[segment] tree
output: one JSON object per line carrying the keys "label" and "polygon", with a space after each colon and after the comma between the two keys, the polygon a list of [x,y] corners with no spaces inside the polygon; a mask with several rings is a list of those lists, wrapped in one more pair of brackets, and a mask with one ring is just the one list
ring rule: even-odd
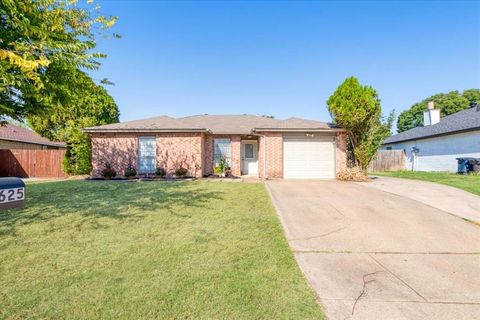
{"label": "tree", "polygon": [[423,126],[423,111],[427,109],[427,105],[429,101],[435,101],[435,107],[441,110],[441,116],[447,116],[470,107],[473,102],[480,102],[480,89],[469,89],[460,94],[458,91],[452,91],[448,93],[442,93],[434,95],[412,105],[410,109],[403,111],[399,116],[397,122],[397,128],[398,132],[402,132],[418,126]]}
{"label": "tree", "polygon": [[86,127],[119,122],[119,111],[113,99],[102,86],[98,85],[85,73],[73,67],[52,63],[46,72],[40,78],[45,84],[45,89],[51,92],[48,99],[38,100],[36,95],[31,96],[25,95],[25,102],[29,105],[34,105],[43,112],[28,117],[28,122],[31,128],[41,135],[52,140],[65,141],[67,145],[66,155],[63,165],[64,172],[71,174],[88,174],[91,170],[91,144],[89,135],[81,130]]}
{"label": "tree", "polygon": [[393,111],[386,120],[382,120],[380,100],[376,91],[371,86],[362,86],[355,77],[350,77],[345,80],[330,97],[327,102],[328,108],[334,122],[346,129],[349,160],[350,165],[359,165],[364,172],[373,158],[382,142],[390,133],[391,125],[393,121]]}
{"label": "tree", "polygon": [[99,65],[98,59],[106,55],[90,51],[96,46],[95,34],[103,33],[115,23],[116,17],[106,17],[100,14],[98,6],[91,7],[91,0],[88,1],[87,9],[79,7],[76,0],[1,0],[0,6],[0,122],[7,117],[20,120],[26,116],[39,112],[38,104],[25,104],[25,96],[37,95],[38,100],[47,99],[50,93],[45,87],[43,75],[53,63],[67,65],[77,68],[96,69]]}

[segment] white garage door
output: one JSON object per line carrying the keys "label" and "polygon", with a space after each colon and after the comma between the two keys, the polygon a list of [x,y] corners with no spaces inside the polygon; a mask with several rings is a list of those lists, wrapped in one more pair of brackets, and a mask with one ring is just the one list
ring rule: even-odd
{"label": "white garage door", "polygon": [[308,137],[302,136],[284,136],[284,179],[333,179],[335,176],[335,160],[333,138],[332,136],[321,136]]}

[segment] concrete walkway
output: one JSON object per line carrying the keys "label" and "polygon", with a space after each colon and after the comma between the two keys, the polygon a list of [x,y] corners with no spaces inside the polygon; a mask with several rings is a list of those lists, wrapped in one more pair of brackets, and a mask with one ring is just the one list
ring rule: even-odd
{"label": "concrete walkway", "polygon": [[369,186],[335,181],[269,181],[267,186],[281,219],[290,245],[302,270],[317,294],[329,319],[480,319],[480,227],[422,202]]}
{"label": "concrete walkway", "polygon": [[365,186],[406,197],[423,203],[436,208],[480,224],[480,197],[460,189],[440,184],[424,181],[403,179],[388,177],[376,177],[369,183],[359,183]]}

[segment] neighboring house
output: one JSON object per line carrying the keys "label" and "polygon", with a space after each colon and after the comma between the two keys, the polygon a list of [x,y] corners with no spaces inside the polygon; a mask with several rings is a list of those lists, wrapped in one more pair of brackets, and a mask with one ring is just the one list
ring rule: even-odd
{"label": "neighboring house", "polygon": [[406,170],[423,171],[442,171],[457,172],[457,162],[456,158],[465,157],[469,157],[480,158],[480,108],[477,106],[453,114],[440,119],[440,110],[434,108],[433,102],[429,102],[429,108],[424,113],[424,126],[420,127],[416,127],[392,136],[386,139],[380,149],[387,150],[404,150],[407,158],[406,165]]}
{"label": "neighboring house", "polygon": [[233,175],[237,176],[246,175],[264,178],[330,179],[335,177],[337,171],[346,167],[346,147],[344,130],[336,126],[322,122],[295,118],[279,120],[270,117],[247,115],[200,115],[181,118],[173,118],[165,116],[88,128],[84,130],[92,135],[92,175],[98,176],[106,163],[110,163],[121,176],[129,164],[137,168],[138,173],[154,173],[157,167],[163,167],[170,176],[179,166],[188,169],[190,175],[198,177],[214,174],[214,168],[223,156],[228,160]]}
{"label": "neighboring house", "polygon": [[3,125],[5,126],[0,125],[0,149],[34,149],[38,150],[57,149],[62,149],[66,148],[65,143],[59,142],[52,142],[47,139],[42,137],[33,131],[28,129],[16,126],[11,124]]}

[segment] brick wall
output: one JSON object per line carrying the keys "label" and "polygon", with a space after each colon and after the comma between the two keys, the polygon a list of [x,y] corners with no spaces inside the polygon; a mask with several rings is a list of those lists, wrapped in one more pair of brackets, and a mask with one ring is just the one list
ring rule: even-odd
{"label": "brick wall", "polygon": [[197,177],[203,177],[203,170],[202,165],[204,164],[203,155],[203,151],[205,148],[203,145],[203,133],[160,133],[156,135],[157,149],[157,165],[164,168],[169,176],[173,175],[175,170],[181,167],[188,169],[189,175]]}
{"label": "brick wall", "polygon": [[119,176],[123,175],[125,168],[130,164],[136,167],[137,161],[138,140],[136,135],[115,133],[111,133],[107,134],[91,134],[92,142],[92,176],[100,176],[101,172],[104,168],[106,163],[110,163]]}
{"label": "brick wall", "polygon": [[260,178],[264,179],[264,154],[265,138],[266,140],[266,174],[268,178],[272,179],[279,178],[283,178],[283,137],[282,133],[268,132],[264,133],[265,137],[260,137],[259,142],[258,158],[259,176]]}
{"label": "brick wall", "polygon": [[346,141],[346,133],[342,132],[337,134],[335,138],[336,152],[336,171],[337,173],[342,170],[346,169],[347,165]]}
{"label": "brick wall", "polygon": [[[237,135],[221,136],[205,135],[201,133],[157,133],[156,137],[157,147],[157,165],[166,169],[168,175],[173,175],[174,171],[180,167],[185,167],[192,176],[200,177],[214,173],[214,138],[231,138],[231,163],[232,175],[241,176],[241,137]],[[138,141],[138,136],[149,136],[153,134],[130,134],[113,133],[109,134],[92,134],[92,175],[98,176],[107,162],[111,163],[119,176],[123,175],[125,168],[130,164],[137,167]],[[263,178],[264,152],[265,140],[266,138],[266,176],[271,179],[283,177],[283,133],[266,132],[264,137],[259,137],[258,162],[259,177]],[[335,138],[336,146],[336,172],[346,168],[346,137],[344,133],[338,133]]]}
{"label": "brick wall", "polygon": [[[165,168],[169,176],[173,175],[174,171],[182,166],[189,170],[189,175],[198,177],[202,177],[203,154],[201,133],[160,133],[155,135],[157,146],[157,166]],[[106,163],[110,163],[117,173],[121,177],[129,164],[137,168],[138,143],[138,137],[143,136],[153,136],[149,133],[141,134],[128,134],[113,133],[111,134],[92,134],[92,176],[99,176]]]}
{"label": "brick wall", "polygon": [[205,135],[204,140],[204,175],[210,175],[214,173],[214,137],[211,135]]}
{"label": "brick wall", "polygon": [[234,176],[240,176],[241,174],[241,137],[239,136],[231,136],[231,171]]}

